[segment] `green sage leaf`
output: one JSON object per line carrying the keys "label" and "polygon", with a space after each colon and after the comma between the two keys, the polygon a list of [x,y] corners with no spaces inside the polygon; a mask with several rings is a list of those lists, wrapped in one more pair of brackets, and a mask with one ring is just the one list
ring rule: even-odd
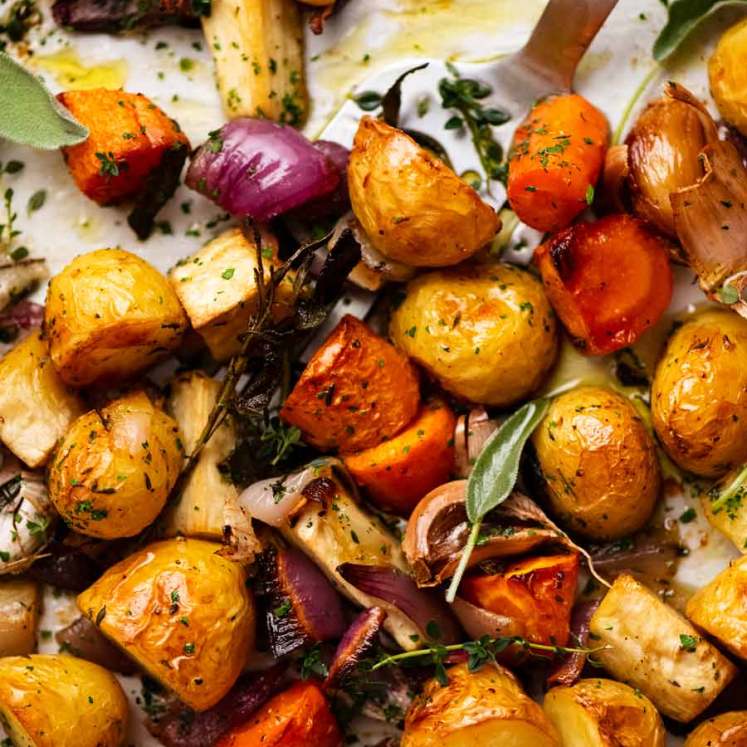
{"label": "green sage leaf", "polygon": [[81,142],[88,137],[88,130],[77,122],[64,107],[60,105],[40,80],[4,52],[0,52],[0,138],[24,145],[46,150],[51,150]]}
{"label": "green sage leaf", "polygon": [[485,446],[477,459],[469,479],[467,488],[466,507],[469,520],[474,526],[491,510],[502,503],[511,493],[517,480],[521,455],[526,442],[547,412],[551,401],[544,399],[537,399],[526,404],[505,420]]}
{"label": "green sage leaf", "polygon": [[722,6],[739,3],[744,4],[747,0],[672,0],[668,6],[668,21],[655,41],[653,49],[653,56],[659,62],[672,54],[703,19],[713,11]]}

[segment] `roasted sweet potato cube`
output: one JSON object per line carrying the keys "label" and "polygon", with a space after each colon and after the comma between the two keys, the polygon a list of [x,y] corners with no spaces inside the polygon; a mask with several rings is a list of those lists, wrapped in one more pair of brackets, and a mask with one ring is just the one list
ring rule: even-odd
{"label": "roasted sweet potato cube", "polygon": [[90,133],[84,142],[63,149],[63,156],[78,187],[86,196],[101,205],[109,205],[131,198],[143,189],[150,174],[160,166],[167,151],[183,150],[185,157],[189,150],[189,142],[176,123],[144,95],[98,88],[60,93],[57,98]]}
{"label": "roasted sweet potato cube", "polygon": [[346,315],[314,355],[283,406],[281,416],[284,421],[299,428],[308,443],[324,451],[337,449],[344,454],[372,447],[395,435],[408,425],[415,415],[419,404],[419,384],[417,374],[409,359],[355,317]]}
{"label": "roasted sweet potato cube", "polygon": [[460,594],[469,602],[479,607],[515,620],[527,640],[543,644],[566,645],[569,638],[570,615],[575,595],[579,568],[579,560],[576,554],[527,558],[509,565],[502,573],[467,577],[462,583]]}

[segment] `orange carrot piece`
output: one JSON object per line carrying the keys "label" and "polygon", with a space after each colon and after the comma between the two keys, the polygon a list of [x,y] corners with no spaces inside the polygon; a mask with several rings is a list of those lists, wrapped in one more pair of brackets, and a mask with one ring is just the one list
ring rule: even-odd
{"label": "orange carrot piece", "polygon": [[507,191],[509,203],[520,219],[528,225],[541,231],[558,231],[566,226],[593,201],[594,189],[600,175],[609,138],[609,129],[604,115],[584,98],[575,93],[546,98],[536,105],[515,133],[509,163]]}

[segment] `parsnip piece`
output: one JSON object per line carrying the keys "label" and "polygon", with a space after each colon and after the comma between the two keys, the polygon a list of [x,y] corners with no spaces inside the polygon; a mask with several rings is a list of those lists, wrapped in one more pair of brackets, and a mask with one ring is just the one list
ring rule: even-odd
{"label": "parsnip piece", "polygon": [[308,109],[308,99],[304,77],[302,20],[300,10],[294,0],[213,0],[211,16],[202,19],[204,32],[214,56],[218,85],[228,117],[258,116],[295,126],[303,125]]}
{"label": "parsnip piece", "polygon": [[681,722],[689,722],[704,710],[736,675],[737,669],[714,646],[700,636],[694,627],[673,609],[660,600],[658,596],[627,574],[622,574],[615,581],[592,618],[590,628],[595,646],[608,646],[594,655],[613,676],[641,690],[654,704],[661,713]]}
{"label": "parsnip piece", "polygon": [[39,616],[40,596],[38,586],[35,582],[23,579],[5,579],[0,582],[0,657],[31,654],[36,648],[36,628]]}

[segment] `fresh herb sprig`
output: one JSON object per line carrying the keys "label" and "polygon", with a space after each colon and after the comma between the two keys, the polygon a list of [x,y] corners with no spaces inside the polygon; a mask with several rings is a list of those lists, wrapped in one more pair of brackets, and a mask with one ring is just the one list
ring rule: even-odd
{"label": "fresh herb sprig", "polygon": [[484,106],[482,102],[492,92],[492,88],[478,80],[460,77],[455,67],[449,66],[453,78],[442,78],[438,84],[443,107],[458,112],[446,122],[447,129],[457,129],[465,126],[469,131],[475,148],[487,177],[491,179],[503,179],[505,172],[503,161],[503,149],[493,136],[492,127],[502,125],[510,119],[510,115],[499,109]]}
{"label": "fresh herb sprig", "polygon": [[594,648],[570,647],[536,643],[519,636],[504,636],[493,638],[486,635],[479,639],[450,645],[435,645],[431,647],[386,656],[371,665],[371,671],[413,660],[426,659],[435,666],[436,677],[442,685],[448,684],[448,676],[444,665],[450,653],[463,652],[468,655],[467,664],[470,672],[475,672],[487,663],[496,663],[498,655],[512,647],[524,650],[529,654],[546,658],[547,654],[557,655],[568,654],[583,654],[589,656],[608,647],[604,646]]}

